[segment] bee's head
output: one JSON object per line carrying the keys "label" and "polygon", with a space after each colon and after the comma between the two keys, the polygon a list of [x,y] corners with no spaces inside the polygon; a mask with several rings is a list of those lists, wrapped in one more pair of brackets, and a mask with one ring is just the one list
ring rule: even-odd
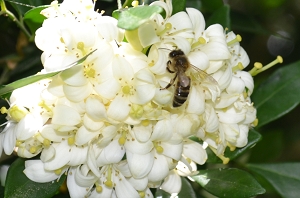
{"label": "bee's head", "polygon": [[172,58],[179,56],[185,55],[184,54],[184,52],[182,50],[178,49],[177,50],[173,50],[169,53],[169,57]]}

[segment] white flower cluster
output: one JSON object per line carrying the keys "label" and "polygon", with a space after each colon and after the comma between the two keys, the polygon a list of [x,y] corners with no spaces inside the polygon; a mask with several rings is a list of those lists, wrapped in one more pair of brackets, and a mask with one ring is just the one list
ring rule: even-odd
{"label": "white flower cluster", "polygon": [[[19,156],[29,158],[40,154],[40,160],[27,160],[24,172],[31,180],[38,182],[53,181],[68,172],[67,184],[71,197],[122,197],[126,198],[153,197],[149,188],[160,188],[170,193],[178,193],[182,187],[180,177],[196,174],[196,164],[204,164],[208,156],[202,145],[189,139],[192,135],[211,148],[225,163],[224,150],[228,145],[232,150],[246,145],[249,128],[256,122],[256,111],[249,97],[253,90],[253,79],[249,73],[241,70],[248,65],[249,61],[247,54],[239,44],[238,37],[233,32],[226,33],[221,25],[215,24],[205,29],[205,22],[201,13],[196,9],[188,8],[184,11],[172,15],[172,2],[168,0],[151,3],[163,7],[167,16],[156,15],[137,29],[132,31],[125,31],[117,28],[117,20],[94,11],[94,3],[90,0],[66,0],[59,5],[57,1],[52,2],[51,6],[41,13],[47,17],[42,27],[37,30],[35,40],[37,47],[43,51],[42,60],[45,72],[58,71],[95,50],[83,63],[65,70],[52,78],[15,90],[11,96],[9,109],[1,109],[2,113],[7,113],[8,124],[0,136],[0,149],[9,155],[16,149]],[[173,107],[172,103],[176,86],[164,89],[176,75],[186,77],[191,79],[188,96],[180,107]],[[171,64],[169,54],[174,49],[182,50],[192,65],[186,72],[173,72],[166,66]],[[206,72],[199,73],[199,69]]]}

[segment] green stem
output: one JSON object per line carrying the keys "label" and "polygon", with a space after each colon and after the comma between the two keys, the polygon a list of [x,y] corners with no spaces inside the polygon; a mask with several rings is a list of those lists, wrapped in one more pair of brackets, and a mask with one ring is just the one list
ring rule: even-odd
{"label": "green stem", "polygon": [[12,14],[9,10],[8,11],[4,2],[4,0],[0,0],[0,4],[1,8],[0,15],[4,15],[7,16],[19,26],[27,36],[29,38],[31,38],[31,34],[28,32],[23,23],[18,20],[13,13]]}

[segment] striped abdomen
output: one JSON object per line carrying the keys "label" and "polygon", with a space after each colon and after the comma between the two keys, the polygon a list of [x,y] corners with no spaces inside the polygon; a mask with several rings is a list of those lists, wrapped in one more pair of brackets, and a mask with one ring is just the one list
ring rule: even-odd
{"label": "striped abdomen", "polygon": [[[182,105],[186,101],[189,94],[190,88],[190,84],[189,84],[185,87],[180,84],[180,81],[177,81],[174,94],[173,101],[173,107],[178,107]],[[188,78],[190,79],[189,76]]]}

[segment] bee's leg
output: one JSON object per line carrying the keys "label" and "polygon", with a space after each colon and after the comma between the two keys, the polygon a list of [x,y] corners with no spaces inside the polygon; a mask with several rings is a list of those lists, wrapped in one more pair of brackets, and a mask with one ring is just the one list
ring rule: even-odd
{"label": "bee's leg", "polygon": [[170,59],[167,63],[167,69],[170,73],[174,73],[176,72],[170,69],[171,63]]}
{"label": "bee's leg", "polygon": [[160,88],[160,90],[164,90],[169,88],[169,87],[173,85],[177,77],[177,72],[175,76],[175,77],[171,79],[170,83],[165,87],[164,88]]}

